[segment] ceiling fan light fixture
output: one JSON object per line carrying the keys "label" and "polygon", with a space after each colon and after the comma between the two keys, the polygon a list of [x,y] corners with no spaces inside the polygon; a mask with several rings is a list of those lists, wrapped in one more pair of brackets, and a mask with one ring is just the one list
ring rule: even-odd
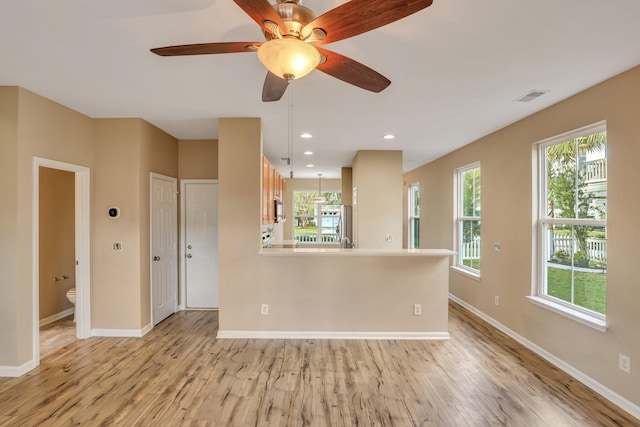
{"label": "ceiling fan light fixture", "polygon": [[317,49],[312,45],[298,39],[292,38],[282,38],[269,40],[260,46],[257,53],[259,59],[262,63],[269,71],[277,76],[287,80],[297,79],[303,77],[312,71],[320,62],[321,56]]}

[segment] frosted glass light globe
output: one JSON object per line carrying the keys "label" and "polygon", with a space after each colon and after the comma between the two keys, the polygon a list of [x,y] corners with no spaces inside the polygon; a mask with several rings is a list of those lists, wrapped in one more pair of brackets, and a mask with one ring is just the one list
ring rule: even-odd
{"label": "frosted glass light globe", "polygon": [[259,48],[257,54],[259,59],[268,70],[279,77],[289,80],[296,79],[303,77],[309,73],[320,63],[321,57],[319,52],[313,45],[294,38],[283,38],[270,40],[262,44]]}

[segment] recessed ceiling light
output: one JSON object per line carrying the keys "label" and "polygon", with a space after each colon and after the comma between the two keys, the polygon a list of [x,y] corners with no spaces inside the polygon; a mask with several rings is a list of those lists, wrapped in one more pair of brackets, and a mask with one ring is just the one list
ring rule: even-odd
{"label": "recessed ceiling light", "polygon": [[306,167],[311,168],[312,168],[316,165],[311,164],[307,164]]}
{"label": "recessed ceiling light", "polygon": [[300,135],[301,138],[307,139],[312,138],[312,135],[310,133],[306,132]]}
{"label": "recessed ceiling light", "polygon": [[312,151],[308,150],[309,151],[305,151],[304,154],[305,155],[313,155],[314,153]]}
{"label": "recessed ceiling light", "polygon": [[395,138],[395,135],[391,134],[386,134],[382,137],[385,138],[383,139],[390,140]]}

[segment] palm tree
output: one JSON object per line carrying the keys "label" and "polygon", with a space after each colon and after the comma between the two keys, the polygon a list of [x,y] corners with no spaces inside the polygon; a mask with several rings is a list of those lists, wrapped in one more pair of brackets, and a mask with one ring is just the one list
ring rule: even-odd
{"label": "palm tree", "polygon": [[[549,217],[555,217],[556,213],[562,218],[589,218],[589,200],[594,194],[586,192],[586,183],[584,175],[584,162],[579,160],[588,154],[606,151],[606,131],[600,131],[547,147],[546,151],[548,183]],[[584,253],[588,251],[587,241],[589,226],[572,227],[580,251]]]}
{"label": "palm tree", "polygon": [[547,148],[547,160],[550,162],[555,164],[560,163],[575,162],[576,158],[576,153],[583,154],[590,152],[603,152],[606,148],[607,135],[605,131],[600,131],[584,136],[578,137],[562,143],[553,145]]}

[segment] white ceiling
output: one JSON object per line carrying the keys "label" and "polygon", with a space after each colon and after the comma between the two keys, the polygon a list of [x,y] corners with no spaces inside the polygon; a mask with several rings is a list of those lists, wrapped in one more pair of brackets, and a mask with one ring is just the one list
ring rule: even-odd
{"label": "white ceiling", "polygon": [[[347,40],[323,46],[361,62],[389,78],[393,82],[383,93],[370,93],[317,71],[292,83],[294,165],[295,177],[340,177],[340,167],[349,165],[358,149],[398,149],[404,152],[404,170],[411,170],[640,63],[640,0],[435,0],[432,6],[400,21]],[[162,58],[149,52],[150,48],[180,44],[228,41],[263,41],[261,30],[232,0],[8,0],[0,2],[0,85],[19,85],[94,118],[141,117],[179,139],[217,139],[217,117],[262,117],[265,155],[288,177],[289,167],[279,158],[288,156],[288,92],[280,102],[262,103],[261,92],[266,72],[254,53]],[[308,0],[303,4],[320,15],[343,2],[338,0]],[[529,103],[512,102],[532,89],[551,91]],[[309,141],[298,137],[304,130],[314,134]],[[396,134],[396,140],[382,140],[384,133]],[[307,148],[314,152],[313,157],[301,154]]]}

